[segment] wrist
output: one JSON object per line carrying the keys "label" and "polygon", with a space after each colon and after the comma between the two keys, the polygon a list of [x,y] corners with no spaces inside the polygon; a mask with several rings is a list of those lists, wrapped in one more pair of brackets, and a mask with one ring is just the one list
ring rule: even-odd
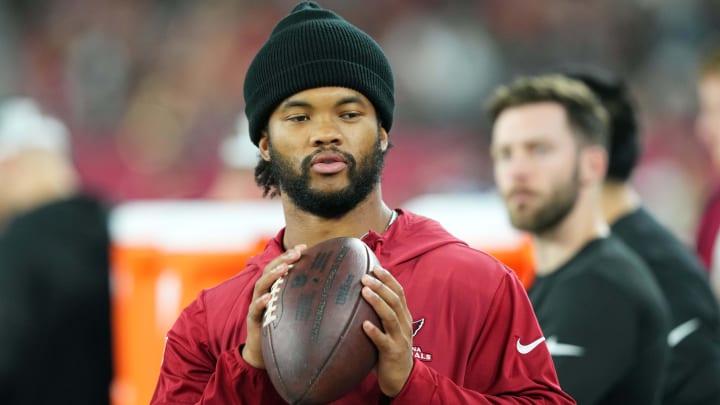
{"label": "wrist", "polygon": [[248,350],[246,345],[243,345],[240,347],[241,355],[244,360],[249,366],[259,369],[265,369],[263,360],[262,355],[258,356],[250,350]]}

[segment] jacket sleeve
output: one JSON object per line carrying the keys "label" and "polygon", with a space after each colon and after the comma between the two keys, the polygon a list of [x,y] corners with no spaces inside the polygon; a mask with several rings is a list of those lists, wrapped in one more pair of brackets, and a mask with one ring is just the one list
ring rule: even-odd
{"label": "jacket sleeve", "polygon": [[242,357],[240,346],[223,351],[216,357],[212,352],[209,340],[205,307],[203,303],[204,292],[196,300],[184,310],[167,335],[159,378],[150,405],[171,404],[258,404],[283,403],[272,385],[266,372],[248,365]]}
{"label": "jacket sleeve", "polygon": [[[464,383],[459,384],[440,374],[424,363],[416,359],[408,382],[392,403],[397,405],[422,403],[457,404],[575,404],[574,400],[560,388],[551,357],[543,340],[541,331],[526,292],[515,275],[508,273],[503,279],[493,298],[485,318],[475,330],[478,336],[469,359]],[[473,329],[469,328],[468,333],[472,333]],[[538,340],[539,344],[533,345]]]}

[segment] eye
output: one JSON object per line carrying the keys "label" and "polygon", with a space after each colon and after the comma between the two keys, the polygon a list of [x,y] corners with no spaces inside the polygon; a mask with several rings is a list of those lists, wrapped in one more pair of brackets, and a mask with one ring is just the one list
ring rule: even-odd
{"label": "eye", "polygon": [[294,114],[296,115],[292,115],[287,118],[287,121],[294,122],[304,122],[309,120],[309,116],[308,116],[304,114]]}
{"label": "eye", "polygon": [[537,144],[533,144],[530,150],[533,154],[538,155],[545,155],[550,152],[550,147],[546,144],[539,143]]}
{"label": "eye", "polygon": [[491,157],[493,161],[500,161],[507,160],[510,158],[511,154],[509,148],[502,148],[498,149],[495,149],[491,150]]}
{"label": "eye", "polygon": [[341,118],[350,120],[358,118],[361,116],[361,113],[356,111],[351,111],[347,112],[343,112],[340,116]]}

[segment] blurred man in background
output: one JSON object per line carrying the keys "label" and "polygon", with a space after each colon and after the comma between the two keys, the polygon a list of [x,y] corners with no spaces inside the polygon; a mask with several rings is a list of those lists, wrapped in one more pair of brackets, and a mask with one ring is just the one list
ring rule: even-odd
{"label": "blurred man in background", "polygon": [[705,270],[694,254],[652,216],[643,206],[638,195],[629,182],[640,155],[641,149],[638,126],[635,114],[635,103],[625,83],[618,78],[588,71],[584,72],[573,72],[569,76],[586,84],[605,106],[610,118],[609,149],[609,165],[602,191],[604,216],[611,226],[611,232],[641,257],[653,273],[669,305],[671,316],[671,329],[667,339],[671,354],[662,403],[667,405],[720,404],[720,316],[717,302],[708,282]]}
{"label": "blurred man in background", "polygon": [[[720,48],[708,53],[700,62],[697,89],[699,100],[699,114],[697,118],[697,134],[701,142],[710,155],[712,164],[716,170],[720,172]],[[699,223],[696,243],[697,251],[703,261],[710,272],[711,281],[717,297],[720,297],[720,243],[718,243],[718,237],[720,230],[720,185],[714,184],[714,190],[710,195]]]}
{"label": "blurred man in background", "polygon": [[222,165],[212,185],[207,193],[206,197],[214,200],[231,201],[254,200],[263,201],[262,192],[257,186],[255,180],[255,166],[259,158],[258,150],[249,139],[249,126],[247,118],[242,112],[237,119],[234,133],[223,140],[219,149],[220,160]]}
{"label": "blurred man in background", "polygon": [[0,104],[0,270],[0,403],[5,405],[26,404],[36,405],[65,403],[95,405],[109,403],[109,388],[112,372],[110,326],[109,268],[109,241],[106,220],[106,209],[99,201],[83,194],[71,158],[68,133],[64,125],[53,117],[46,116],[31,99],[12,99]]}
{"label": "blurred man in background", "polygon": [[580,82],[558,75],[524,78],[498,89],[489,102],[489,113],[493,123],[491,147],[496,183],[506,205],[513,225],[532,234],[535,248],[536,277],[529,294],[555,364],[561,386],[582,405],[659,404],[668,353],[667,343],[668,315],[666,304],[651,273],[638,257],[610,233],[601,209],[600,188],[607,169],[607,119],[605,110],[589,89]]}

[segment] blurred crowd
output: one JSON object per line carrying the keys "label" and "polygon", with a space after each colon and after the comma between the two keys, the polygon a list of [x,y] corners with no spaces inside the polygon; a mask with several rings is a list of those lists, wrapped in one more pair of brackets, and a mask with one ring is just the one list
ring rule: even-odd
{"label": "blurred crowd", "polygon": [[[384,196],[391,205],[398,205],[412,197],[427,192],[483,189],[492,186],[492,175],[486,153],[488,126],[482,113],[483,103],[492,87],[519,74],[538,73],[576,65],[605,67],[627,78],[639,102],[645,138],[643,159],[634,181],[650,207],[683,238],[690,238],[709,182],[709,161],[692,134],[696,107],[694,81],[698,56],[720,36],[720,7],[716,0],[613,0],[582,2],[555,0],[532,2],[520,0],[448,1],[427,0],[365,1],[327,0],[320,3],[350,18],[380,42],[395,68],[397,108],[391,139],[397,147],[389,154],[384,179]],[[0,3],[0,98],[17,95],[34,97],[47,111],[67,122],[73,141],[73,153],[84,185],[114,202],[140,199],[205,197],[211,194],[223,164],[220,146],[234,131],[243,106],[242,81],[251,58],[260,47],[273,23],[283,16],[297,0],[5,0]],[[412,162],[413,171],[404,170]]]}

